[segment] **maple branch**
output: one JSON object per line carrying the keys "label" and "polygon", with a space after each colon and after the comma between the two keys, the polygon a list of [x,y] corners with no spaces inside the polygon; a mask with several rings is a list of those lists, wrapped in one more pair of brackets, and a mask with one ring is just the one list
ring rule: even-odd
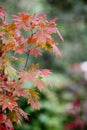
{"label": "maple branch", "polygon": [[[24,70],[26,70],[29,58],[30,54],[30,52],[29,54],[30,50],[28,50],[27,57],[24,68]],[[31,30],[33,36],[36,32],[37,32],[37,31],[33,33],[33,30]]]}
{"label": "maple branch", "polygon": [[30,54],[29,53],[30,50],[28,50],[27,57],[24,68],[24,70],[26,70],[29,58]]}

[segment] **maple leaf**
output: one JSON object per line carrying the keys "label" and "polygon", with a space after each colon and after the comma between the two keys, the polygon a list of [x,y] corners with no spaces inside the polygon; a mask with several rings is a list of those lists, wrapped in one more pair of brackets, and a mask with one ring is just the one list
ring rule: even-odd
{"label": "maple leaf", "polygon": [[37,87],[41,92],[45,87],[46,89],[46,83],[45,85],[44,81],[42,81],[41,77],[39,77],[35,79],[34,82],[34,86]]}
{"label": "maple leaf", "polygon": [[47,39],[53,39],[50,37],[52,36],[48,34],[43,31],[38,31],[34,36],[34,38],[38,39],[36,40],[36,44],[40,44],[40,42],[43,47],[43,44],[46,44]]}
{"label": "maple leaf", "polygon": [[17,72],[16,69],[14,69],[11,65],[9,61],[5,61],[4,66],[5,67],[4,72],[7,76],[8,74],[8,76],[11,80],[12,78],[17,76]]}
{"label": "maple leaf", "polygon": [[4,114],[0,114],[0,123],[4,123],[6,120],[6,118]]}
{"label": "maple leaf", "polygon": [[11,50],[13,50],[14,46],[14,44],[10,42],[11,43],[5,44],[4,44],[2,48],[3,56],[6,55],[7,52]]}
{"label": "maple leaf", "polygon": [[20,72],[19,74],[19,78],[23,78],[21,79],[25,82],[29,80],[33,81],[36,75],[36,73],[31,71],[27,72]]}
{"label": "maple leaf", "polygon": [[37,38],[34,37],[34,33],[33,35],[29,36],[27,40],[27,43],[30,44],[36,43]]}
{"label": "maple leaf", "polygon": [[50,73],[51,75],[51,71],[47,69],[42,69],[44,70],[39,70],[40,75],[42,75],[48,77],[49,75]]}
{"label": "maple leaf", "polygon": [[39,99],[39,94],[36,90],[35,92],[35,89],[29,89],[29,96],[35,98],[35,99]]}
{"label": "maple leaf", "polygon": [[7,115],[7,120],[8,118],[11,122],[15,122],[19,125],[21,125],[20,118],[21,120],[21,116],[22,117],[27,120],[29,120],[28,115],[28,114],[24,112],[21,108],[15,108],[14,110],[9,112]]}
{"label": "maple leaf", "polygon": [[7,119],[6,118],[5,127],[6,128],[8,128],[5,130],[14,130],[14,128],[12,124],[12,122]]}
{"label": "maple leaf", "polygon": [[22,83],[24,83],[20,80],[21,81],[12,80],[8,80],[10,81],[7,81],[4,83],[5,85],[4,89],[9,93],[12,93],[14,97],[15,96],[19,96],[18,97],[22,96],[26,96],[27,93],[26,88],[22,88]]}
{"label": "maple leaf", "polygon": [[46,27],[44,30],[45,33],[50,34],[57,33],[61,40],[64,41],[64,40],[58,29],[59,28],[51,27]]}
{"label": "maple leaf", "polygon": [[23,71],[25,72],[19,72],[19,78],[22,78],[24,82],[28,81],[29,80],[34,81],[34,80],[37,75],[37,71],[39,66],[38,65],[38,64],[33,65],[35,64],[31,64],[28,71],[27,72]]}
{"label": "maple leaf", "polygon": [[46,42],[46,34],[42,31],[38,31],[38,33],[37,33],[33,36],[37,37],[37,39],[36,43],[39,44],[37,43],[41,43],[45,44]]}
{"label": "maple leaf", "polygon": [[22,27],[25,31],[27,29],[27,25],[29,29],[29,20],[31,15],[30,15],[23,13],[19,13],[19,15],[18,16],[14,15],[13,16],[13,20],[15,24],[17,27],[17,28],[21,29]]}
{"label": "maple leaf", "polygon": [[37,18],[42,19],[46,19],[46,14],[42,13],[41,12],[38,16],[37,14]]}
{"label": "maple leaf", "polygon": [[20,118],[20,117],[19,113],[15,112],[16,111],[12,111],[7,114],[7,119],[11,121],[11,122],[15,122],[19,125],[21,125]]}
{"label": "maple leaf", "polygon": [[30,104],[33,110],[35,108],[40,109],[40,106],[37,100],[33,98],[30,98],[29,96],[28,103],[29,104]]}
{"label": "maple leaf", "polygon": [[17,53],[21,54],[25,52],[26,50],[25,46],[26,45],[23,44],[19,45],[14,48],[15,54]]}
{"label": "maple leaf", "polygon": [[59,19],[58,18],[54,18],[50,20],[49,23],[51,25],[55,25],[55,21]]}
{"label": "maple leaf", "polygon": [[31,64],[29,68],[30,68],[31,71],[37,71],[39,68],[39,64],[38,63],[36,64]]}
{"label": "maple leaf", "polygon": [[38,48],[30,48],[29,50],[29,54],[35,55],[33,56],[36,57],[39,55],[41,56],[42,54]]}
{"label": "maple leaf", "polygon": [[21,108],[18,108],[14,109],[11,113],[10,111],[7,115],[7,120],[8,118],[11,122],[15,122],[19,125],[21,125],[20,118],[21,120],[21,116],[22,117],[27,120],[29,120],[28,115],[28,114],[24,112]]}
{"label": "maple leaf", "polygon": [[0,130],[10,130],[8,129],[13,130],[14,130],[14,129],[11,123],[7,118],[5,114],[1,113],[3,114],[0,114]]}
{"label": "maple leaf", "polygon": [[16,101],[17,100],[19,99],[11,96],[7,97],[9,96],[4,96],[0,98],[0,106],[2,106],[2,110],[4,111],[7,107],[11,112],[14,108],[15,107],[19,105],[17,104]]}
{"label": "maple leaf", "polygon": [[18,108],[18,111],[19,113],[24,119],[29,120],[28,115],[28,114],[24,112],[21,108]]}
{"label": "maple leaf", "polygon": [[47,40],[47,42],[44,46],[43,44],[43,48],[47,51],[51,52],[52,48],[52,46],[53,45],[49,44],[49,40]]}
{"label": "maple leaf", "polygon": [[4,7],[0,6],[0,15],[1,17],[5,17],[6,15],[6,11],[2,10],[2,8]]}
{"label": "maple leaf", "polygon": [[57,28],[53,27],[45,27],[44,32],[48,34],[58,33],[57,32]]}
{"label": "maple leaf", "polygon": [[37,33],[32,36],[32,37],[28,39],[28,43],[30,44],[34,44],[36,47],[37,49],[37,47],[40,48],[44,48],[46,50],[50,51],[52,48],[52,46],[50,45],[54,44],[54,40],[52,39],[51,35],[46,33],[43,31],[38,31]]}
{"label": "maple leaf", "polygon": [[26,51],[25,42],[26,44],[26,39],[22,36],[18,36],[17,38],[16,36],[16,40],[15,47],[12,49],[15,51],[15,55],[17,53],[21,54],[25,52]]}
{"label": "maple leaf", "polygon": [[51,71],[47,69],[39,70],[38,67],[39,67],[38,64],[34,65],[33,63],[30,67],[28,72],[20,72],[19,77],[21,77],[23,80],[25,82],[29,80],[31,80],[33,82],[35,87],[39,87],[38,88],[41,92],[43,88],[44,89],[46,86],[46,85],[42,79],[42,76],[44,76],[48,77],[51,72]]}
{"label": "maple leaf", "polygon": [[52,46],[53,53],[57,56],[60,56],[61,58],[62,55],[60,51],[56,45],[54,43]]}
{"label": "maple leaf", "polygon": [[14,89],[13,94],[15,96],[21,97],[20,96],[26,97],[27,93],[27,89],[26,88],[22,88],[22,82],[18,82],[14,85]]}
{"label": "maple leaf", "polygon": [[29,89],[28,93],[29,91],[28,96],[28,104],[30,104],[33,109],[35,108],[40,109],[40,106],[38,101],[39,97],[39,93],[37,92],[33,89]]}

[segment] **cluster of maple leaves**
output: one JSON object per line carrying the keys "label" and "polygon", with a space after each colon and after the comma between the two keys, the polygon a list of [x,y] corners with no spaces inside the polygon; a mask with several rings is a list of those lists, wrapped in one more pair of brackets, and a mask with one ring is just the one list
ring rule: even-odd
{"label": "cluster of maple leaves", "polygon": [[[48,77],[51,72],[50,70],[46,69],[44,69],[40,70],[38,64],[32,64],[28,66],[28,60],[30,55],[32,55],[35,57],[39,56],[37,55],[42,55],[42,53],[44,49],[50,52],[54,52],[57,56],[61,56],[61,54],[58,48],[57,49],[57,44],[54,40],[52,36],[53,33],[57,33],[61,40],[63,41],[63,39],[59,31],[56,27],[56,25],[55,21],[57,20],[56,18],[49,21],[46,19],[46,15],[45,14],[35,15],[37,14],[31,15],[32,14],[19,13],[17,16],[13,14],[11,23],[6,22],[6,17],[7,13],[3,10],[1,6],[0,7],[0,130],[14,130],[12,123],[15,122],[19,125],[21,124],[21,120],[20,122],[21,117],[26,118],[24,119],[28,120],[27,112],[26,114],[20,107],[19,109],[18,101],[20,97],[24,97],[28,99],[28,104],[30,104],[33,109],[35,108],[40,109],[39,102],[38,103],[39,97],[39,93],[36,91],[35,86],[40,91],[41,91],[46,87],[46,83],[43,81],[43,77]],[[24,66],[21,68],[16,69],[12,66],[12,62],[17,61],[21,62],[24,58],[18,58],[17,55],[18,53],[21,57],[21,54],[26,54],[26,60],[24,59]],[[33,87],[31,88],[27,87],[23,87],[23,83],[29,81],[33,82]],[[22,34],[22,30],[28,33],[29,34],[26,39]],[[9,58],[8,53],[12,52],[13,56],[12,54]],[[50,81],[48,81],[49,83],[50,85]]]}

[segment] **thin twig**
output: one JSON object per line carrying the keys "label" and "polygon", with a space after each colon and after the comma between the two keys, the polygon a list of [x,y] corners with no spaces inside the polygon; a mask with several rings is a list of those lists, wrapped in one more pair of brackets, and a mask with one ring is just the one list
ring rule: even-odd
{"label": "thin twig", "polygon": [[[27,57],[24,68],[24,70],[26,70],[29,58],[30,54],[29,55],[30,50],[28,50]],[[33,32],[33,30],[31,30],[32,34],[31,35],[32,37],[35,33],[36,35],[37,30],[36,32]]]}
{"label": "thin twig", "polygon": [[26,70],[29,58],[30,54],[29,53],[30,49],[27,54],[27,58],[25,63],[24,70]]}

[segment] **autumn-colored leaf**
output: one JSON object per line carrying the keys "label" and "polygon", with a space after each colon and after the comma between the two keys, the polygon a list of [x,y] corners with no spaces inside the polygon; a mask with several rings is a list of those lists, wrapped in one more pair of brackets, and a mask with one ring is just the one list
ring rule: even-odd
{"label": "autumn-colored leaf", "polygon": [[43,80],[39,77],[40,78],[35,79],[34,82],[34,86],[37,87],[41,92],[45,87],[46,89],[46,85]]}
{"label": "autumn-colored leaf", "polygon": [[4,111],[7,107],[11,112],[14,108],[15,107],[19,105],[17,104],[16,101],[17,100],[19,99],[12,96],[7,97],[9,96],[3,96],[5,97],[1,97],[0,100],[0,106],[2,106],[2,110]]}
{"label": "autumn-colored leaf", "polygon": [[18,108],[18,111],[19,113],[24,119],[29,120],[28,115],[28,114],[24,112],[21,108]]}
{"label": "autumn-colored leaf", "polygon": [[56,45],[54,43],[52,46],[53,53],[57,56],[60,56],[61,58],[62,55],[60,51]]}
{"label": "autumn-colored leaf", "polygon": [[25,72],[20,72],[19,74],[19,78],[22,78],[24,82],[28,81],[29,80],[34,81],[34,79],[35,79],[37,75],[37,71],[39,67],[38,64],[33,65],[35,64],[31,64],[29,68],[29,71],[27,72],[23,71]]}
{"label": "autumn-colored leaf", "polygon": [[20,78],[22,78],[24,82],[28,81],[29,80],[33,81],[36,75],[36,73],[31,71],[27,72],[20,72],[19,77]]}
{"label": "autumn-colored leaf", "polygon": [[21,96],[26,97],[27,93],[27,89],[22,87],[22,82],[20,80],[18,83],[17,81],[14,85],[13,95],[16,96],[20,97]]}
{"label": "autumn-colored leaf", "polygon": [[0,130],[10,130],[8,129],[13,130],[14,130],[14,129],[11,123],[7,118],[5,114],[1,113],[3,114],[0,114]]}
{"label": "autumn-colored leaf", "polygon": [[7,118],[12,122],[15,122],[19,125],[21,125],[20,119],[20,115],[16,112],[14,111],[12,111],[7,114]]}
{"label": "autumn-colored leaf", "polygon": [[30,35],[32,36],[29,36],[27,40],[28,44],[32,44],[36,43],[37,38],[34,37],[34,35]]}
{"label": "autumn-colored leaf", "polygon": [[6,15],[6,13],[3,9],[2,11],[2,6],[0,9],[0,16],[5,17]]}
{"label": "autumn-colored leaf", "polygon": [[47,77],[51,74],[51,71],[47,69],[43,69],[39,71],[41,76],[42,75],[43,75]]}
{"label": "autumn-colored leaf", "polygon": [[29,89],[29,96],[35,98],[35,99],[39,99],[39,93],[33,89]]}
{"label": "autumn-colored leaf", "polygon": [[11,121],[7,120],[6,120],[5,124],[5,128],[7,128],[7,130],[14,130],[14,128]]}
{"label": "autumn-colored leaf", "polygon": [[29,103],[33,109],[35,108],[40,109],[40,106],[37,100],[33,98],[31,98],[29,97],[28,101],[28,105]]}
{"label": "autumn-colored leaf", "polygon": [[37,16],[39,19],[45,19],[46,18],[46,14],[42,13]]}
{"label": "autumn-colored leaf", "polygon": [[40,109],[40,106],[38,101],[39,97],[39,93],[34,89],[29,89],[28,93],[29,91],[28,96],[28,104],[30,104],[33,109],[35,108]]}
{"label": "autumn-colored leaf", "polygon": [[31,15],[30,15],[23,13],[19,13],[19,15],[17,15],[19,16],[13,15],[13,20],[15,24],[17,27],[17,28],[21,29],[22,28],[26,30],[27,28],[28,25],[29,27],[28,23]]}
{"label": "autumn-colored leaf", "polygon": [[6,116],[4,114],[0,114],[0,123],[2,123],[6,122]]}
{"label": "autumn-colored leaf", "polygon": [[41,56],[42,54],[38,48],[30,48],[29,54],[35,55],[33,56],[36,57],[39,55]]}
{"label": "autumn-colored leaf", "polygon": [[7,76],[8,74],[8,77],[12,79],[13,78],[17,76],[17,72],[16,69],[15,69],[11,66],[10,62],[6,61],[8,62],[5,61],[4,66],[5,67],[4,72]]}
{"label": "autumn-colored leaf", "polygon": [[29,68],[31,68],[28,70],[33,71],[37,71],[39,68],[39,64],[38,63],[36,64],[31,64]]}
{"label": "autumn-colored leaf", "polygon": [[55,21],[59,19],[58,18],[54,18],[49,21],[50,25],[55,25]]}

